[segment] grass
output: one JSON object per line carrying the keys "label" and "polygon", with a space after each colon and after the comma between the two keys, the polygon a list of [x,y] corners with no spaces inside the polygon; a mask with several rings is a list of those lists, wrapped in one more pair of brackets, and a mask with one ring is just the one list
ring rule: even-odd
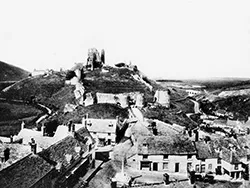
{"label": "grass", "polygon": [[29,72],[22,69],[6,63],[0,61],[0,81],[17,81],[22,79],[28,77],[29,73],[30,74]]}
{"label": "grass", "polygon": [[47,77],[43,76],[33,77],[26,79],[11,87],[8,91],[4,92],[1,92],[1,97],[11,99],[17,99],[27,101],[29,101],[31,97],[36,97],[37,102],[44,102],[63,87],[64,87],[64,76],[59,73],[55,73],[55,74],[47,76]]}
{"label": "grass", "polygon": [[11,134],[17,134],[20,130],[22,120],[26,123],[26,127],[30,127],[31,128],[35,127],[35,122],[37,119],[37,117],[42,115],[43,113],[42,111],[30,105],[22,104],[15,104],[7,102],[0,102],[0,115],[1,113],[0,120],[0,132],[2,136],[8,136]]}
{"label": "grass", "polygon": [[81,122],[83,117],[84,117],[87,113],[89,118],[108,119],[114,119],[118,116],[122,117],[123,118],[128,118],[128,110],[126,109],[121,108],[118,106],[114,104],[96,104],[85,107],[81,106],[80,106],[71,113],[65,113],[67,114],[61,113],[59,113],[57,117],[59,122],[61,123],[65,123],[70,120],[71,120],[76,123],[80,123]]}
{"label": "grass", "polygon": [[142,110],[144,117],[151,119],[157,119],[166,123],[173,124],[177,124],[184,127],[191,128],[196,127],[196,124],[189,119],[184,112],[181,112],[180,109],[176,108],[173,107],[169,109],[164,107],[159,106],[154,108],[149,108]]}

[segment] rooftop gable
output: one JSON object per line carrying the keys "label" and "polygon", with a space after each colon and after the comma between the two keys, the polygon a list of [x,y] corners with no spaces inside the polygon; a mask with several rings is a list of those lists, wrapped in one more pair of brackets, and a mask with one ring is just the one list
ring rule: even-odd
{"label": "rooftop gable", "polygon": [[19,161],[8,167],[0,172],[0,187],[9,188],[18,188],[23,187],[28,188],[35,184],[37,182],[44,176],[48,173],[54,168],[42,158],[37,155],[31,154],[30,154]]}
{"label": "rooftop gable", "polygon": [[179,135],[175,135],[175,136],[148,136],[143,137],[138,140],[138,154],[149,154],[153,155],[170,154],[175,155],[192,154],[196,153],[195,147],[194,146],[192,142],[187,138]]}
{"label": "rooftop gable", "polygon": [[[93,144],[94,142],[93,138],[91,137],[89,133],[85,128],[82,128],[75,132],[74,137],[72,136],[68,136],[65,138],[54,144],[48,148],[40,152],[39,155],[41,156],[49,162],[54,165],[58,164],[62,164],[65,167],[69,166],[72,162],[76,160],[80,157],[76,150],[76,147],[80,147],[81,149],[80,153],[84,153],[88,151],[88,144]],[[70,160],[68,163],[67,158],[67,154],[70,158]]]}

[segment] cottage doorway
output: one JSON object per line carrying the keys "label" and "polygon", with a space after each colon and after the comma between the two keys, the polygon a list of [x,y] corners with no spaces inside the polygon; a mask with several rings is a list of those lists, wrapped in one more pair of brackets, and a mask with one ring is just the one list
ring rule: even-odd
{"label": "cottage doorway", "polygon": [[158,163],[153,163],[153,171],[158,171]]}

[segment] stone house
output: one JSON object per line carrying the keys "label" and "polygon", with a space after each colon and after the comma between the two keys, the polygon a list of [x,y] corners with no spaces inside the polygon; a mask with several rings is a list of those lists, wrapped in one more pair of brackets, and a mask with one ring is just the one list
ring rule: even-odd
{"label": "stone house", "polygon": [[178,136],[173,137],[171,136],[147,136],[139,139],[138,143],[137,166],[137,170],[158,171],[173,173],[178,173],[187,174],[187,170],[189,166],[191,166],[193,161],[196,157],[196,151],[194,146],[192,142],[187,139],[183,139]]}
{"label": "stone house", "polygon": [[185,91],[187,92],[189,97],[193,97],[194,96],[202,93],[202,91],[198,90],[193,90],[189,89]]}
{"label": "stone house", "polygon": [[[221,140],[215,140],[207,142],[207,143],[203,141],[195,142],[195,146],[197,150],[197,161],[194,161],[193,166],[194,170],[198,173],[202,173],[213,172],[213,173],[218,175],[222,175],[226,174],[232,178],[232,180],[238,180],[242,179],[245,172],[244,165],[243,161],[242,163],[242,157],[243,159],[245,154],[244,149],[237,148],[237,144],[233,145],[233,144],[229,142],[233,140],[227,139],[226,140],[223,144]],[[227,143],[227,146],[224,144]]]}
{"label": "stone house", "polygon": [[97,103],[106,103],[117,104],[121,105],[121,107],[125,108],[129,106],[128,98],[130,98],[130,100],[134,101],[134,102],[138,107],[142,107],[143,105],[143,94],[139,92],[121,93],[116,94],[108,93],[101,93],[97,92],[96,95],[97,99]]}
{"label": "stone house", "polygon": [[0,172],[0,187],[13,188],[29,188],[44,187],[48,188],[59,187],[73,187],[77,182],[79,177],[84,176],[88,171],[91,168],[95,165],[95,143],[93,139],[89,133],[86,128],[81,128],[73,134],[61,140],[47,148],[38,153],[33,153],[24,158],[8,167]]}
{"label": "stone house", "polygon": [[159,104],[168,108],[170,107],[170,91],[168,90],[158,90],[155,92],[154,99],[155,103],[158,104]]}
{"label": "stone house", "polygon": [[93,138],[94,138],[96,142],[98,147],[100,147],[108,145],[114,145],[116,142],[116,135],[117,123],[117,119],[85,119],[84,117],[83,122],[83,123],[86,127],[90,133]]}

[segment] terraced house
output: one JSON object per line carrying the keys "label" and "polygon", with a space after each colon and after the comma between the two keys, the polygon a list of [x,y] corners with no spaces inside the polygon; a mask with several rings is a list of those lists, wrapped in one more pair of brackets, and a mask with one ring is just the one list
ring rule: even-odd
{"label": "terraced house", "polygon": [[245,178],[246,168],[247,163],[242,160],[247,157],[245,149],[240,146],[237,142],[230,138],[223,138],[225,139],[213,140],[208,142],[200,141],[195,143],[197,151],[197,161],[194,161],[193,166],[197,173],[206,173],[211,172],[217,175],[228,175],[228,177],[231,177],[231,180],[242,180]]}
{"label": "terraced house", "polygon": [[159,171],[175,173],[182,173],[186,175],[188,167],[192,165],[193,160],[195,160],[196,156],[196,151],[194,146],[192,142],[186,138],[182,138],[177,135],[173,137],[167,136],[148,136],[141,138],[138,142],[137,168],[139,170],[155,171]]}
{"label": "terraced house", "polygon": [[0,172],[0,187],[9,188],[29,188],[44,187],[48,188],[59,187],[72,187],[78,182],[79,178],[84,176],[95,164],[95,154],[94,147],[95,143],[93,139],[89,133],[85,128],[80,128],[74,135],[68,136],[55,144],[37,154],[35,153],[31,154],[10,166],[1,171]]}

